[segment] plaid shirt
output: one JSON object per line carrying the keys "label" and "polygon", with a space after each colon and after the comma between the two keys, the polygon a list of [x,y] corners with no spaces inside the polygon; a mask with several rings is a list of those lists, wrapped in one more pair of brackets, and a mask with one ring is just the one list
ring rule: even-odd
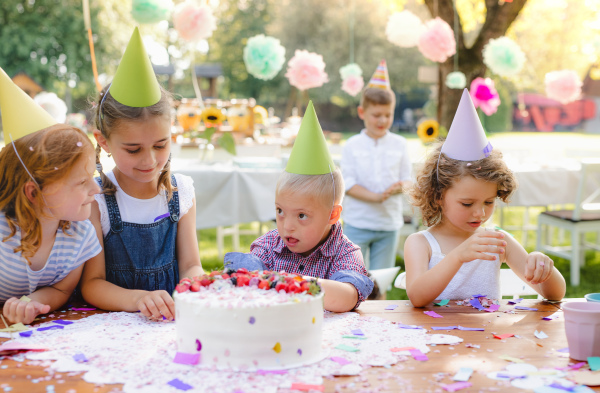
{"label": "plaid shirt", "polygon": [[275,271],[282,271],[315,277],[351,283],[358,291],[359,300],[356,307],[370,294],[373,284],[367,274],[360,248],[351,242],[343,233],[341,224],[339,222],[333,225],[327,240],[308,256],[304,257],[290,250],[279,235],[277,229],[271,231],[254,241],[250,248],[251,253],[257,257],[266,265],[267,269]]}

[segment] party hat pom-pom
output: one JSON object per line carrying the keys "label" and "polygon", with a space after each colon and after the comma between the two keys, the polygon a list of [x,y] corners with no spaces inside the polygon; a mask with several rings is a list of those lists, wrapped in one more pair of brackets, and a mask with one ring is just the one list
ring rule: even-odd
{"label": "party hat pom-pom", "polygon": [[189,0],[178,4],[175,8],[173,16],[173,24],[180,37],[188,41],[198,41],[210,37],[216,28],[216,20],[210,8],[206,5],[198,5],[194,0]]}
{"label": "party hat pom-pom", "polygon": [[454,71],[456,72],[452,72],[447,75],[445,83],[448,88],[455,89],[463,89],[466,85],[466,78],[465,74],[459,71]]}
{"label": "party hat pom-pom", "polygon": [[351,75],[344,79],[343,78],[342,86],[342,90],[352,96],[356,96],[363,89],[364,85],[364,81],[362,76]]}
{"label": "party hat pom-pom", "polygon": [[342,79],[343,80],[344,80],[351,76],[356,76],[361,77],[363,72],[361,68],[358,64],[354,63],[350,63],[340,68],[339,72]]}
{"label": "party hat pom-pom", "polygon": [[390,16],[386,28],[386,34],[389,41],[394,44],[401,47],[413,47],[417,45],[420,35],[424,32],[425,28],[423,23],[418,16],[407,10],[395,13]]}
{"label": "party hat pom-pom", "polygon": [[296,50],[293,58],[288,63],[288,67],[285,76],[288,78],[291,85],[296,87],[301,90],[306,90],[312,88],[321,86],[328,81],[328,74],[324,71],[325,67],[325,64],[321,55],[303,50]]}
{"label": "party hat pom-pom", "polygon": [[559,71],[554,71],[550,72],[545,75],[545,81],[546,95],[550,98],[554,99],[564,104],[571,102],[579,98],[581,91],[582,83],[577,73],[572,70],[561,70]]}
{"label": "party hat pom-pom", "polygon": [[525,55],[517,43],[507,37],[501,37],[497,39],[491,39],[486,45],[483,50],[483,60],[485,64],[492,72],[501,76],[509,76],[514,75],[520,72],[525,62]]}
{"label": "party hat pom-pom", "polygon": [[173,6],[173,2],[170,0],[133,0],[131,13],[134,20],[141,24],[150,24],[169,19]]}
{"label": "party hat pom-pom", "polygon": [[54,93],[48,92],[40,92],[34,97],[34,101],[44,109],[59,123],[65,123],[68,109],[65,102]]}
{"label": "party hat pom-pom", "polygon": [[494,81],[489,78],[485,78],[478,77],[472,81],[469,92],[472,100],[476,108],[479,107],[488,116],[496,112],[501,101],[495,87]]}
{"label": "party hat pom-pom", "polygon": [[278,39],[260,34],[249,39],[244,49],[243,57],[248,73],[259,79],[268,80],[274,78],[281,69],[285,61],[285,49],[280,43]]}
{"label": "party hat pom-pom", "polygon": [[449,57],[456,53],[456,42],[452,28],[444,21],[441,18],[437,17],[435,19],[428,21],[425,25],[425,30],[420,36],[418,40],[418,49],[427,59],[437,62],[444,62]]}

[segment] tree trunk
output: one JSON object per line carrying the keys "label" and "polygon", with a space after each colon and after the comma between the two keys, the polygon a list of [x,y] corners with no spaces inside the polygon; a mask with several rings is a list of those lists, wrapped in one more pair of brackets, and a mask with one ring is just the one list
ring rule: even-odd
{"label": "tree trunk", "polygon": [[[472,46],[468,48],[465,45],[462,25],[459,18],[458,26],[457,54],[449,58],[443,63],[439,63],[438,110],[440,124],[449,129],[462,93],[462,89],[450,89],[445,84],[446,75],[454,71],[454,58],[458,55],[458,71],[463,72],[466,77],[468,90],[473,79],[484,76],[487,68],[483,62],[483,48],[490,40],[503,36],[524,6],[527,0],[515,0],[501,4],[497,0],[485,0],[487,10],[486,19]],[[433,18],[438,16],[452,27],[454,26],[454,15],[453,0],[424,0]]]}

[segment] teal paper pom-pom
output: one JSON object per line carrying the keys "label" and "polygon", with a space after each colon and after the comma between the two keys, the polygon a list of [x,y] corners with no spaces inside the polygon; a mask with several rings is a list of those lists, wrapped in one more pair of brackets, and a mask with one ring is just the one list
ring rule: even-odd
{"label": "teal paper pom-pom", "polygon": [[150,24],[169,19],[171,13],[173,8],[173,2],[170,0],[133,0],[131,13],[134,20],[141,24]]}
{"label": "teal paper pom-pom", "polygon": [[285,61],[285,49],[280,43],[278,39],[260,34],[249,39],[244,49],[243,57],[248,73],[259,79],[268,80],[274,78],[281,69]]}
{"label": "teal paper pom-pom", "polygon": [[339,72],[340,72],[341,79],[344,80],[351,76],[355,76],[360,77],[362,76],[362,70],[358,64],[354,63],[350,63],[340,68]]}
{"label": "teal paper pom-pom", "polygon": [[516,42],[509,38],[504,36],[497,39],[491,39],[483,50],[483,60],[485,64],[492,72],[501,76],[511,76],[520,72],[524,65],[525,61],[525,55]]}
{"label": "teal paper pom-pom", "polygon": [[448,88],[455,89],[461,89],[465,88],[466,84],[466,77],[464,73],[457,71],[456,72],[452,72],[447,75],[445,83]]}

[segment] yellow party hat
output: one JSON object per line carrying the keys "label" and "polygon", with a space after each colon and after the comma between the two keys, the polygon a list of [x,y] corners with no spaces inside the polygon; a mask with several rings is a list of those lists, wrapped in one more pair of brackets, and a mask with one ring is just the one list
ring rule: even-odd
{"label": "yellow party hat", "polygon": [[0,70],[0,111],[2,118],[2,123],[5,142],[6,144],[10,143],[10,136],[14,140],[47,127],[57,124],[57,121],[28,95],[14,83],[1,67]]}
{"label": "yellow party hat", "polygon": [[387,89],[391,90],[388,71],[385,59],[382,59],[375,71],[368,84],[366,88],[378,88]]}
{"label": "yellow party hat", "polygon": [[155,104],[161,99],[161,91],[149,58],[144,46],[141,36],[136,26],[110,86],[110,92],[113,98],[120,103],[132,107],[147,107]]}
{"label": "yellow party hat", "polygon": [[316,114],[312,101],[310,101],[302,120],[298,135],[294,143],[285,171],[289,173],[308,175],[320,175],[330,173],[335,170],[335,165],[332,159],[323,133]]}

